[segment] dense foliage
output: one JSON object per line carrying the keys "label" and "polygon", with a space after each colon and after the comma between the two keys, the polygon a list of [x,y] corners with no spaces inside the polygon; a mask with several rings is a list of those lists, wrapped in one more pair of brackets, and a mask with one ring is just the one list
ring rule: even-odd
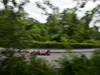
{"label": "dense foliage", "polygon": [[99,75],[99,71],[98,70],[100,65],[98,63],[100,60],[99,61],[100,55],[99,57],[99,52],[94,53],[96,54],[92,54],[94,55],[89,58],[87,56],[83,55],[79,56],[81,57],[76,56],[68,58],[70,57],[66,56],[68,57],[63,57],[62,61],[61,59],[60,62],[62,68],[60,70],[62,74],[63,75]]}
{"label": "dense foliage", "polygon": [[[5,0],[3,0],[3,3],[5,7],[5,9],[0,10],[0,46],[3,47],[21,48],[30,47],[38,47],[39,45],[43,47],[49,47],[54,48],[54,46],[59,48],[60,44],[70,45],[70,47],[74,48],[80,47],[78,48],[91,47],[99,47],[100,43],[100,36],[99,27],[95,26],[91,27],[88,25],[91,23],[93,16],[96,11],[95,10],[94,12],[95,8],[90,12],[92,13],[86,13],[86,15],[80,19],[78,19],[77,15],[74,11],[74,9],[67,9],[65,10],[61,13],[56,12],[54,13],[48,14],[47,22],[45,23],[41,23],[35,20],[35,19],[28,18],[24,17],[26,16],[26,14],[23,9],[19,10],[25,5],[26,1],[19,4],[14,2],[17,2],[14,0],[11,1],[13,5],[14,6],[10,6],[9,3],[9,1]],[[57,10],[57,8],[53,6],[52,7],[52,8],[56,8],[51,10],[55,11]],[[15,11],[14,8],[20,9],[17,11]],[[51,4],[49,3],[46,4],[50,7]],[[65,45],[64,47],[62,46],[61,48],[65,48]],[[43,41],[45,43],[42,43]],[[51,43],[46,43],[49,42]],[[67,45],[66,48],[68,47]],[[40,41],[41,43],[39,43]],[[76,46],[77,43],[77,47]],[[84,46],[81,46],[82,45]],[[85,46],[86,45],[88,46]]]}
{"label": "dense foliage", "polygon": [[[59,44],[61,43],[66,44],[70,44],[73,43],[71,44],[75,43],[74,44],[78,43],[79,44],[80,42],[80,45],[83,45],[83,49],[84,47],[85,49],[84,43],[86,43],[85,45],[87,45],[87,47],[92,47],[90,46],[96,47],[97,44],[99,48],[100,44],[100,36],[99,27],[95,26],[91,27],[89,27],[90,21],[91,23],[92,14],[88,14],[81,19],[78,19],[76,14],[72,11],[70,10],[66,10],[62,13],[58,14],[53,15],[55,14],[51,14],[49,15],[46,23],[40,23],[36,21],[34,21],[32,22],[30,28],[31,26],[30,34],[31,32],[33,47],[37,47],[38,46],[39,48],[39,45],[43,47],[47,47],[47,46],[43,45],[47,43],[47,42],[51,42],[47,44],[52,45],[54,45],[54,42],[57,42]],[[56,46],[57,44],[55,44],[55,47],[56,49],[56,47],[61,48],[58,46],[60,45]],[[51,46],[49,47],[48,45],[48,49],[49,48],[52,47],[50,48],[54,48],[54,47]],[[82,46],[80,47],[80,46],[76,46],[80,48],[82,47]],[[75,48],[75,46],[73,46],[71,47]],[[28,20],[27,20],[25,21],[30,21]],[[91,46],[88,45],[92,44],[91,45]],[[36,42],[37,40],[37,44]],[[42,43],[39,43],[40,42]]]}

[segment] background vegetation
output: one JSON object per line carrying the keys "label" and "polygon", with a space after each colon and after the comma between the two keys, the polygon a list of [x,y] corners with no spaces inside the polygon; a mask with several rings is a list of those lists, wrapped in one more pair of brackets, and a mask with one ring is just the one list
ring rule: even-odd
{"label": "background vegetation", "polygon": [[[23,48],[27,47],[28,48],[37,47],[42,48],[46,47],[51,48],[65,48],[69,47],[66,45],[70,45],[70,47],[75,48],[99,47],[100,45],[100,36],[99,27],[96,26],[94,22],[94,26],[92,27],[89,26],[95,14],[97,14],[98,10],[99,10],[98,7],[94,8],[92,11],[88,11],[85,16],[80,19],[77,16],[75,8],[70,9],[66,9],[61,13],[59,13],[58,8],[52,5],[49,1],[45,1],[44,4],[51,9],[54,12],[50,13],[45,12],[46,15],[48,15],[47,22],[45,23],[41,23],[34,19],[25,17],[27,16],[23,8],[26,3],[28,3],[28,1],[24,1],[20,3],[18,3],[14,0],[9,1],[7,0],[1,0],[3,1],[2,4],[4,4],[5,9],[1,9],[0,12],[0,46],[2,47],[19,48]],[[43,10],[43,6],[39,3],[37,1],[36,6]],[[9,4],[10,1],[13,5],[11,7]],[[19,10],[15,11],[15,8]],[[44,8],[45,10],[46,12],[46,8]],[[98,20],[99,22],[99,19]]]}
{"label": "background vegetation", "polygon": [[[4,9],[1,9],[0,12],[0,47],[1,47],[5,48],[3,50],[0,48],[0,74],[3,75],[99,75],[100,73],[100,54],[99,56],[100,52],[99,51],[94,53],[94,55],[89,58],[83,55],[79,57],[73,57],[69,59],[70,58],[66,57],[62,58],[59,62],[59,65],[62,66],[58,69],[57,69],[51,65],[46,63],[46,60],[43,60],[36,57],[35,55],[27,57],[23,55],[21,55],[19,50],[23,49],[24,48],[49,48],[71,48],[69,47],[78,48],[89,48],[100,47],[100,36],[99,27],[98,27],[94,25],[94,26],[90,28],[89,25],[95,13],[96,14],[98,11],[98,7],[95,8],[91,11],[87,12],[85,16],[83,18],[79,19],[75,13],[75,8],[73,9],[67,9],[62,12],[63,13],[58,13],[58,8],[55,7],[47,1],[45,4],[49,6],[49,7],[53,9],[53,13],[51,14],[50,14],[46,12],[44,13],[48,15],[47,22],[45,23],[41,23],[35,20],[36,19],[31,19],[26,17],[27,14],[24,11],[23,7],[28,1],[26,0],[20,3],[17,3],[16,0],[0,0],[3,5],[4,5]],[[36,3],[39,8],[45,9],[38,3]],[[81,7],[84,7],[85,3],[83,3],[82,2]],[[13,5],[9,5],[9,2],[13,3],[11,4]],[[15,8],[19,10],[15,11]],[[17,52],[15,51],[18,50]]]}

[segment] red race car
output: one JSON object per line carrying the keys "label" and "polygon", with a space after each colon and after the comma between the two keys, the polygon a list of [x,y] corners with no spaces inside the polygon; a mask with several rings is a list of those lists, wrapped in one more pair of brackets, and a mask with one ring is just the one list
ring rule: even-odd
{"label": "red race car", "polygon": [[34,49],[33,54],[40,55],[50,55],[51,54],[50,50],[44,49],[38,49],[40,50],[35,50]]}

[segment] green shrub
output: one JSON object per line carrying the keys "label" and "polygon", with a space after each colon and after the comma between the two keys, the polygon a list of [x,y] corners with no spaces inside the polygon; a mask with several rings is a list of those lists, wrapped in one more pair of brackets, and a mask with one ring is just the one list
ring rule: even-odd
{"label": "green shrub", "polygon": [[86,43],[73,43],[70,45],[74,48],[99,48],[100,46],[99,44]]}
{"label": "green shrub", "polygon": [[96,44],[100,44],[100,40],[94,40],[93,39],[89,40],[83,41],[83,43],[89,43]]}
{"label": "green shrub", "polygon": [[32,41],[32,45],[31,48],[96,48],[100,47],[100,44],[88,43],[76,43],[62,42],[52,42],[50,41],[46,42]]}
{"label": "green shrub", "polygon": [[52,42],[45,42],[33,41],[32,44],[33,42],[32,48],[58,48],[56,47],[60,48],[64,47],[62,43]]}
{"label": "green shrub", "polygon": [[75,56],[70,59],[68,59],[69,57],[68,56],[64,57],[63,58],[59,60],[59,64],[61,67],[60,71],[62,74],[63,75],[95,75],[94,67],[92,61],[91,63],[91,59],[89,59],[84,55],[79,56],[81,57],[76,56],[75,58]]}

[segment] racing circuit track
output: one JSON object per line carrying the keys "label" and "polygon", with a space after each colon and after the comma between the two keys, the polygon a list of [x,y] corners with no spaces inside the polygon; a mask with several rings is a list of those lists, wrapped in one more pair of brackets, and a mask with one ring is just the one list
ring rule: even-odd
{"label": "racing circuit track", "polygon": [[[47,65],[48,64],[55,66],[55,68],[59,68],[60,67],[58,63],[55,61],[58,60],[63,57],[68,56],[68,58],[71,58],[73,56],[79,56],[83,54],[87,56],[88,57],[90,57],[96,50],[100,50],[100,49],[93,48],[95,49],[71,49],[73,50],[69,49],[48,49],[51,51],[50,55],[37,55],[37,57],[47,61]],[[24,53],[27,59],[29,60],[30,53],[34,51],[35,50],[40,50],[38,49],[26,49],[22,51],[26,51],[25,50],[29,52],[27,54],[26,52]],[[2,49],[3,48],[0,49],[1,51]],[[17,54],[17,56],[18,56],[18,55]]]}
{"label": "racing circuit track", "polygon": [[43,56],[45,55],[39,56],[38,54],[38,57],[44,59],[42,60],[47,60],[47,64],[48,63],[55,66],[57,68],[59,68],[59,66],[57,62],[55,61],[58,60],[63,57],[68,56],[70,58],[72,56],[79,56],[83,54],[87,56],[88,57],[90,57],[94,52],[95,51],[98,49],[79,49],[67,50],[61,49],[57,50],[51,49],[51,54],[48,56]]}

